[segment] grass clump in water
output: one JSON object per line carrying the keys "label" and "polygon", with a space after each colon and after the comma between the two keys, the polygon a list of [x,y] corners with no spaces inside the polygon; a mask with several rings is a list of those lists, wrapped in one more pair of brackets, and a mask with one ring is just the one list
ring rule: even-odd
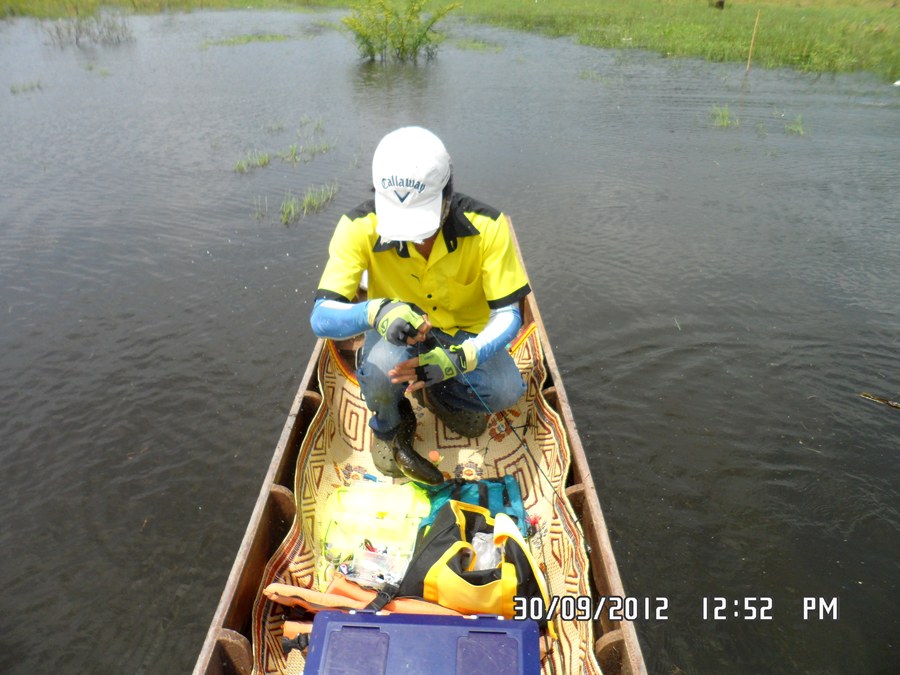
{"label": "grass clump in water", "polygon": [[237,46],[244,45],[256,42],[278,42],[290,39],[290,36],[282,34],[267,34],[252,34],[235,36],[228,38],[218,40],[208,41],[203,44],[204,48],[215,46]]}
{"label": "grass clump in water", "polygon": [[338,191],[337,183],[331,183],[322,186],[309,188],[301,199],[291,193],[287,194],[281,205],[281,220],[284,225],[289,225],[306,216],[323,210],[334,198]]}
{"label": "grass clump in water", "polygon": [[331,143],[327,141],[318,141],[303,145],[291,144],[286,151],[278,153],[282,161],[294,164],[311,162],[317,155],[329,152],[333,147]]}
{"label": "grass clump in water", "polygon": [[257,221],[263,220],[268,214],[268,200],[267,196],[264,197],[260,196],[256,196],[255,201],[255,210],[254,215]]}
{"label": "grass clump in water", "polygon": [[301,155],[307,159],[304,161],[312,161],[317,155],[329,152],[333,146],[329,141],[319,141],[313,142],[303,146]]}
{"label": "grass clump in water", "polygon": [[269,165],[270,161],[270,157],[269,153],[256,151],[250,151],[245,158],[238,160],[235,164],[233,169],[235,173],[247,173],[250,169],[257,168],[262,168]]}
{"label": "grass clump in water", "polygon": [[44,26],[45,31],[53,44],[59,47],[75,46],[81,47],[87,44],[109,46],[134,41],[134,34],[125,17],[114,13],[99,13],[91,16],[82,16],[54,21]]}
{"label": "grass clump in water", "polygon": [[453,42],[457,47],[462,50],[481,52],[501,53],[503,49],[501,45],[481,40],[471,39],[460,39]]}
{"label": "grass clump in water", "polygon": [[715,127],[720,128],[736,128],[740,126],[740,121],[731,111],[727,105],[723,106],[714,106],[710,112],[710,116]]}
{"label": "grass clump in water", "polygon": [[785,124],[785,132],[790,135],[794,135],[805,136],[807,132],[804,126],[802,115],[798,115],[793,120]]}
{"label": "grass clump in water", "polygon": [[334,146],[334,142],[321,138],[325,131],[324,124],[321,118],[314,119],[304,116],[301,120],[296,134],[297,138],[302,140],[301,145],[294,144],[289,147],[288,152],[282,154],[282,159],[295,163],[300,162],[307,163],[313,161],[317,155],[328,153]]}
{"label": "grass clump in water", "polygon": [[299,149],[297,144],[293,144],[289,146],[287,151],[280,153],[282,161],[291,163],[296,164],[301,160]]}
{"label": "grass clump in water", "polygon": [[10,93],[15,95],[39,91],[43,90],[43,86],[40,80],[33,81],[20,84],[14,84],[10,85]]}
{"label": "grass clump in water", "polygon": [[281,207],[281,220],[284,225],[289,225],[297,221],[300,217],[300,203],[297,197],[290,193],[288,193],[283,200]]}
{"label": "grass clump in water", "polygon": [[402,4],[395,0],[364,0],[354,4],[352,14],[342,19],[342,23],[352,32],[361,56],[371,61],[380,59],[383,63],[391,59],[403,62],[415,62],[422,53],[432,58],[442,37],[434,31],[434,26],[452,11],[460,7],[459,3],[452,3],[439,8],[428,15],[424,15],[425,0],[405,0]]}

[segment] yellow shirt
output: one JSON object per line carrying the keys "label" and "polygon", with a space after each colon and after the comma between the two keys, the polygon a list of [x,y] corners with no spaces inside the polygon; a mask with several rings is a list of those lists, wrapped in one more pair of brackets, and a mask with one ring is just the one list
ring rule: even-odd
{"label": "yellow shirt", "polygon": [[526,296],[530,291],[526,275],[517,255],[506,217],[496,210],[457,192],[452,198],[450,214],[444,223],[427,260],[408,242],[382,242],[376,231],[377,220],[373,201],[368,201],[339,220],[329,247],[329,258],[320,281],[316,297],[332,298],[349,302],[356,294],[363,271],[368,270],[368,297],[397,299],[415,304],[425,312],[434,326],[452,335],[461,330],[478,334],[486,325],[490,309],[508,305]]}

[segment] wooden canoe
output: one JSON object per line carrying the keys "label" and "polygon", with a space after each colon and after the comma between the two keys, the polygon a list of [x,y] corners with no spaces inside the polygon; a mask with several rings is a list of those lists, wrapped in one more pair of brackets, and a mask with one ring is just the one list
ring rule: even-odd
{"label": "wooden canoe", "polygon": [[[289,658],[281,653],[279,619],[262,593],[263,586],[276,581],[311,586],[315,551],[311,531],[315,511],[331,490],[374,470],[368,451],[372,436],[367,427],[367,410],[360,404],[353,369],[355,344],[317,341],[264,480],[263,485],[194,670],[195,675],[238,675],[303,672],[303,660],[297,651]],[[418,407],[417,449],[438,449],[443,458],[439,467],[448,477],[486,477],[509,473],[519,478],[528,512],[541,514],[543,525],[539,543],[551,596],[590,596],[592,614],[599,598],[625,595],[590,469],[533,292],[522,302],[523,328],[510,349],[530,387],[516,408],[490,416],[487,432],[479,439],[463,439],[443,427],[425,408]],[[561,639],[544,662],[543,673],[585,672],[607,675],[647,673],[633,623],[601,610],[594,620],[565,620],[559,612],[554,624]],[[515,426],[522,430],[514,442],[505,439]]]}

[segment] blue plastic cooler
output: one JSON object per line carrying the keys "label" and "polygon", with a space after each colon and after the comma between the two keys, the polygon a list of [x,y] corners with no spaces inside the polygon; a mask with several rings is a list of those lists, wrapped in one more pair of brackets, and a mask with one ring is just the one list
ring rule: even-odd
{"label": "blue plastic cooler", "polygon": [[373,612],[354,612],[322,611],[315,618],[303,675],[393,675],[403,673],[414,675],[540,675],[539,628],[535,621],[509,621],[498,617],[466,617],[400,614],[378,615]]}

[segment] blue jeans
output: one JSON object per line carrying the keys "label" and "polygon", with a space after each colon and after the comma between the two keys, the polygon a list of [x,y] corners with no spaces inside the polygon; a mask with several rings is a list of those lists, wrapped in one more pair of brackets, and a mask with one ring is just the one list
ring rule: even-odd
{"label": "blue jeans", "polygon": [[[428,396],[440,399],[447,407],[487,413],[500,411],[513,406],[525,392],[526,386],[514,361],[506,350],[501,350],[472,371],[434,385],[428,389]],[[391,439],[400,423],[399,402],[404,396],[408,383],[392,384],[387,374],[398,362],[413,358],[426,349],[420,344],[412,346],[396,346],[381,338],[375,330],[366,333],[360,366],[357,371],[358,380],[368,408],[374,413],[369,423],[376,436],[383,440]],[[460,330],[453,337],[436,329],[431,329],[440,344],[447,347],[460,344],[473,335]]]}

